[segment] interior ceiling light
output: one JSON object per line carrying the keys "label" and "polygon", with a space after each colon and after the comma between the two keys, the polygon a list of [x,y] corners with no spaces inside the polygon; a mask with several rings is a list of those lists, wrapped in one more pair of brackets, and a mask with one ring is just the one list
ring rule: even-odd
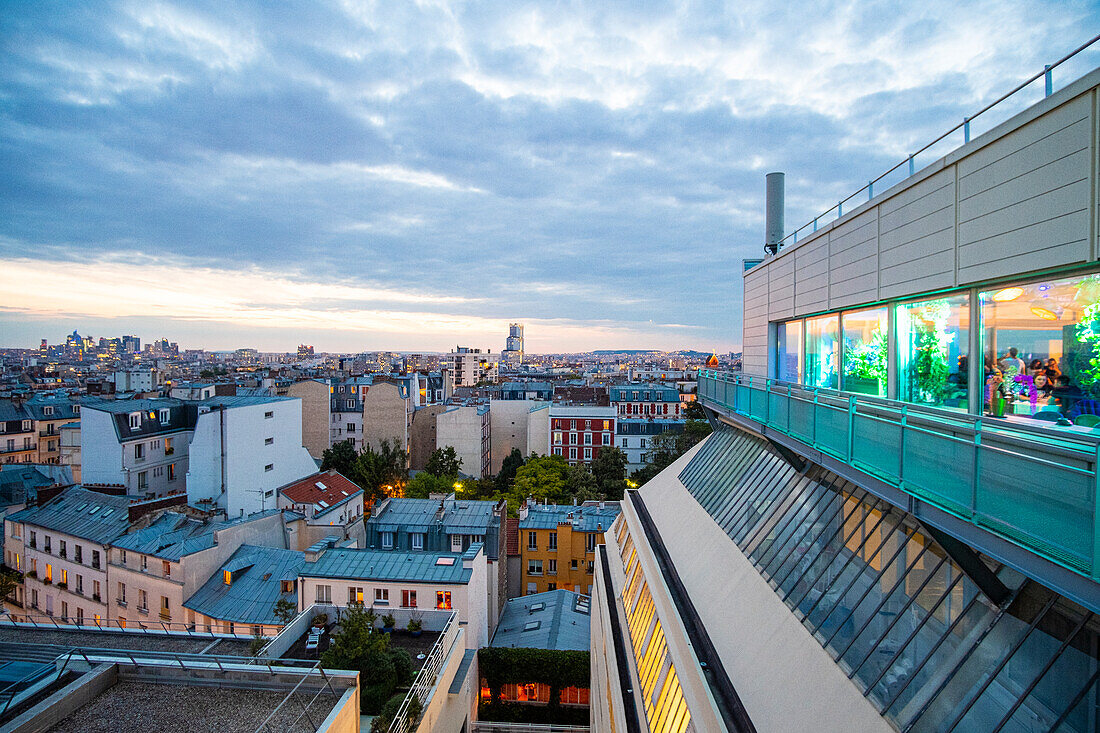
{"label": "interior ceiling light", "polygon": [[1023,289],[1018,287],[1008,287],[997,292],[992,296],[992,300],[996,302],[1008,302],[1014,300],[1023,294]]}
{"label": "interior ceiling light", "polygon": [[1033,301],[1030,308],[1032,314],[1042,319],[1053,321],[1059,319],[1059,313],[1056,312],[1050,309],[1044,301]]}

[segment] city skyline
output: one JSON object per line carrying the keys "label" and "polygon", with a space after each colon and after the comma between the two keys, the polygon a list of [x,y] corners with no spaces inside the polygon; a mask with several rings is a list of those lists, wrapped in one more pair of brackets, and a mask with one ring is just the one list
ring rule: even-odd
{"label": "city skyline", "polygon": [[[761,255],[764,172],[784,169],[788,175],[788,230],[818,214],[918,147],[1076,46],[1100,17],[1095,3],[996,3],[889,8],[834,5],[643,10],[515,4],[506,10],[443,5],[313,8],[294,17],[259,7],[122,3],[93,10],[28,6],[0,17],[0,144],[8,173],[0,187],[0,342],[31,347],[62,322],[93,333],[172,333],[175,340],[217,350],[246,343],[268,352],[306,341],[323,351],[446,350],[459,342],[500,349],[510,320],[528,323],[531,353],[626,348],[740,350],[741,260]],[[1091,49],[1057,72],[1058,85],[1097,65]],[[1028,103],[1004,104],[974,135]],[[809,15],[821,21],[804,39],[791,32]]]}

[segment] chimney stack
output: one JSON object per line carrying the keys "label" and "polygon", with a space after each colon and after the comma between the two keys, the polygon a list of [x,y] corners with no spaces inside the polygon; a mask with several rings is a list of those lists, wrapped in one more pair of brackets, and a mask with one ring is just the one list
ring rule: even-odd
{"label": "chimney stack", "polygon": [[784,192],[785,174],[781,172],[766,173],[766,235],[765,252],[771,254],[777,254],[784,235]]}

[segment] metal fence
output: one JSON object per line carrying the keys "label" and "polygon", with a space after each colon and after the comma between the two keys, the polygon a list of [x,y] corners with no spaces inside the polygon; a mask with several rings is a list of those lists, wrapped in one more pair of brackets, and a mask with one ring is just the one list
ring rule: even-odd
{"label": "metal fence", "polygon": [[472,733],[589,733],[590,728],[586,726],[579,726],[544,724],[532,724],[505,722],[477,721],[472,724]]}
{"label": "metal fence", "polygon": [[409,723],[408,716],[409,707],[414,695],[419,702],[422,710],[426,707],[428,699],[436,685],[443,666],[449,656],[458,636],[459,628],[457,613],[452,612],[451,616],[421,668],[394,718],[388,733],[408,733],[416,728]]}
{"label": "metal fence", "polygon": [[[102,631],[164,635],[175,635],[217,639],[249,640],[250,636],[226,634],[198,630],[195,625],[176,622],[149,621],[121,623],[113,619],[86,619],[79,621],[73,617],[60,617],[55,615],[18,613],[0,616],[0,626],[10,626],[19,628],[26,624],[40,629]],[[17,616],[26,621],[16,621],[12,616]]]}
{"label": "metal fence", "polygon": [[1100,40],[1099,34],[1053,63],[1045,66],[1043,70],[1031,76],[1010,91],[963,120],[933,140],[921,147],[865,185],[780,240],[780,246],[797,243],[800,234],[817,232],[818,228],[842,216],[846,205],[858,206],[865,194],[868,201],[873,199],[876,185],[883,191],[889,177],[902,171],[907,171],[907,177],[916,173],[916,158],[957,133],[962,132],[962,144],[968,143],[971,138],[971,122],[1001,105],[1040,79],[1044,79],[1044,97],[1053,94],[1053,71]]}
{"label": "metal fence", "polygon": [[1100,530],[1096,523],[1100,488],[1100,433],[1021,424],[981,416],[949,412],[873,397],[797,385],[763,377],[703,370],[699,376],[699,397],[709,406],[741,415],[810,446],[956,516],[983,527],[1062,566],[1094,579],[1100,579]]}

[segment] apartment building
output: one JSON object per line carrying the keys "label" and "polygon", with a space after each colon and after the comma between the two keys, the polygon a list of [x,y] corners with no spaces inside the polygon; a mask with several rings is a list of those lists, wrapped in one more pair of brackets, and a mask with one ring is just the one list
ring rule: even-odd
{"label": "apartment building", "polygon": [[277,603],[282,599],[297,610],[299,574],[304,564],[305,552],[277,547],[242,544],[184,603],[186,617],[196,630],[252,637],[275,637],[286,623],[275,611]]}
{"label": "apartment building", "polygon": [[442,552],[463,553],[475,544],[481,545],[486,559],[490,599],[490,627],[495,628],[496,620],[507,594],[507,565],[505,555],[507,502],[460,500],[452,494],[443,499],[388,498],[377,505],[366,522],[365,548],[395,552]]}
{"label": "apartment building", "polygon": [[674,386],[660,383],[633,383],[609,386],[609,394],[611,403],[620,418],[639,418],[657,420],[683,420],[680,391]]}
{"label": "apartment building", "polygon": [[362,410],[362,424],[361,437],[363,445],[378,449],[383,441],[408,452],[410,425],[413,411],[408,383],[404,380],[394,381],[377,379],[361,396]]}
{"label": "apartment building", "polygon": [[71,487],[43,504],[6,516],[4,537],[5,564],[24,573],[24,584],[17,589],[14,603],[8,600],[5,605],[14,619],[43,616],[56,617],[59,621],[96,622],[109,618],[108,571],[107,567],[110,544],[129,529],[130,497],[102,493],[82,487]]}
{"label": "apartment building", "polygon": [[519,544],[521,559],[523,594],[528,595],[561,589],[589,595],[592,589],[596,546],[602,543],[604,534],[621,511],[617,502],[586,502],[580,505],[541,505],[529,500],[519,511]]}
{"label": "apartment building", "polygon": [[651,449],[651,444],[654,438],[667,432],[676,433],[682,433],[686,424],[684,420],[660,420],[644,418],[620,418],[616,422],[616,446],[626,454],[628,471],[640,469],[647,463],[647,455]]}
{"label": "apartment building", "polygon": [[299,582],[299,610],[316,603],[344,606],[353,603],[372,606],[380,615],[391,609],[415,610],[420,609],[454,610],[466,631],[467,650],[486,646],[491,634],[487,561],[482,542],[474,542],[463,552],[413,552],[359,549],[333,549],[320,546],[306,551]]}
{"label": "apartment building", "polygon": [[450,353],[447,358],[450,366],[451,389],[452,393],[455,387],[473,387],[486,382],[496,382],[499,366],[499,360],[493,357],[491,351],[457,346],[456,350]]}
{"label": "apartment building", "polygon": [[276,509],[261,513],[227,520],[199,520],[174,511],[165,512],[148,525],[115,538],[108,551],[108,569],[110,618],[118,621],[119,626],[193,628],[197,622],[193,611],[185,608],[185,603],[242,544],[285,548],[282,513]]}
{"label": "apartment building", "polygon": [[301,444],[301,401],[292,398],[261,396],[219,396],[196,402],[170,398],[100,402],[84,406],[81,431],[82,477],[86,482],[120,484],[132,495],[153,497],[186,490],[189,501],[223,509],[231,516],[251,514],[276,506],[275,489],[316,471],[316,464]]}
{"label": "apartment building", "polygon": [[529,399],[516,396],[511,397],[493,398],[490,403],[490,456],[489,475],[494,475],[500,471],[502,462],[515,448],[525,457],[533,453],[545,455],[549,441],[549,389],[543,391],[533,390],[528,392],[510,391],[514,395],[545,394],[545,399]]}
{"label": "apartment building", "polygon": [[324,451],[332,445],[331,427],[332,419],[332,388],[327,381],[319,379],[310,379],[295,382],[287,386],[285,393],[288,397],[296,398],[301,401],[302,421],[302,444],[313,458],[320,459]]}
{"label": "apartment building", "polygon": [[38,437],[33,418],[24,408],[22,401],[10,400],[0,400],[0,461],[7,463],[35,463],[38,455]]}
{"label": "apartment building", "polygon": [[364,545],[364,517],[365,511],[364,492],[355,484],[333,469],[316,473],[277,489],[277,508],[291,512],[301,517],[300,521],[288,521],[289,546],[293,549],[302,550],[329,536],[336,535],[343,539],[353,539],[359,547]]}
{"label": "apartment building", "polygon": [[[597,554],[592,616],[593,684],[591,725],[594,730],[729,731],[1091,731],[1098,727],[1100,612],[1097,436],[1094,315],[1100,309],[1097,177],[1099,71],[1093,71],[890,187],[880,186],[837,219],[803,229],[797,240],[770,233],[771,253],[744,269],[744,372],[701,371],[698,398],[716,428],[713,434],[623,501],[622,512]],[[782,229],[770,215],[766,232]]]}
{"label": "apartment building", "polygon": [[614,445],[617,419],[617,411],[615,407],[582,404],[578,405],[552,403],[549,408],[550,434],[550,442],[547,449],[549,454],[564,457],[571,465],[589,464],[598,454],[601,447]]}
{"label": "apartment building", "polygon": [[62,464],[61,432],[64,426],[79,425],[81,404],[79,400],[65,395],[37,395],[23,403],[23,408],[33,421],[33,428],[37,435],[37,455],[34,462],[45,464]]}

